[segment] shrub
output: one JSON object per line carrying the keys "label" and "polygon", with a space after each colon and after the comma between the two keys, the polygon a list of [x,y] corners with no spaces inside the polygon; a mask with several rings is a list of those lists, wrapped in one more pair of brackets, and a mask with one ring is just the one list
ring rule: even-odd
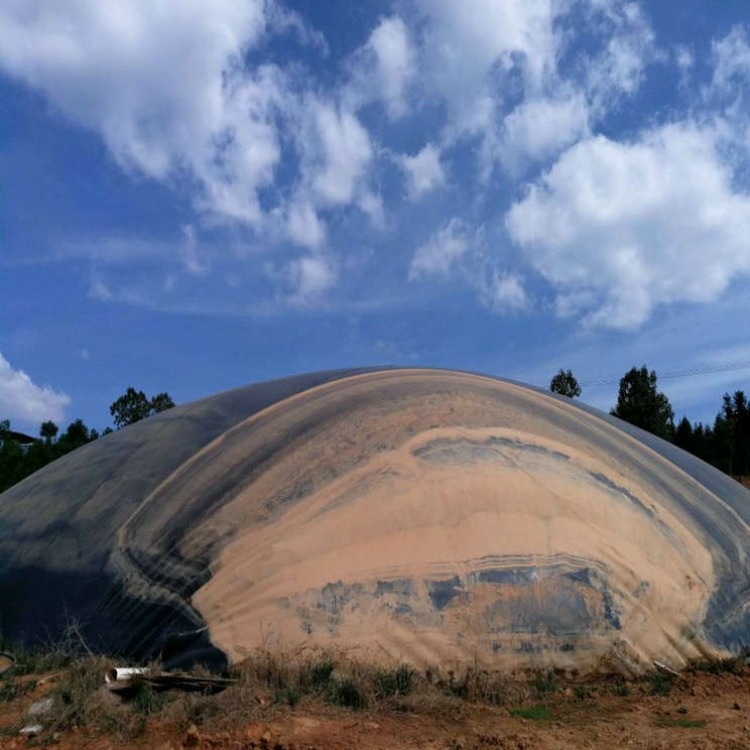
{"label": "shrub", "polygon": [[413,670],[407,665],[403,664],[392,670],[377,669],[373,677],[374,689],[375,698],[382,699],[393,697],[400,695],[408,695],[412,690]]}
{"label": "shrub", "polygon": [[650,686],[652,695],[668,695],[671,691],[673,683],[673,678],[669,675],[659,672],[655,672],[649,677]]}
{"label": "shrub", "polygon": [[366,696],[360,685],[350,678],[331,681],[327,697],[330,703],[343,706],[357,710],[365,708],[367,704]]}

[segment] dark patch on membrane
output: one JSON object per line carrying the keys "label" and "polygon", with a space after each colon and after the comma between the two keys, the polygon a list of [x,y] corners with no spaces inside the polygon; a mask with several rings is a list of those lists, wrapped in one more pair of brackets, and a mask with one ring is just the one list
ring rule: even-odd
{"label": "dark patch on membrane", "polygon": [[341,615],[345,606],[350,603],[356,607],[356,599],[363,593],[363,586],[358,583],[347,585],[340,581],[327,583],[320,591],[320,596],[316,604],[317,608],[338,619]]}
{"label": "dark patch on membrane", "polygon": [[398,596],[410,597],[414,595],[414,585],[411,579],[395,579],[390,581],[378,580],[376,586],[375,597],[380,598],[386,595],[391,594]]}
{"label": "dark patch on membrane", "polygon": [[476,573],[470,574],[470,578],[480,583],[488,583],[515,586],[526,586],[531,584],[539,578],[538,570],[534,567],[521,567],[517,568],[498,568],[483,570]]}
{"label": "dark patch on membrane", "polygon": [[547,457],[562,461],[569,461],[570,457],[565,453],[534,443],[523,441],[519,439],[495,436],[491,436],[485,439],[453,438],[439,438],[415,449],[412,453],[415,458],[435,462],[446,462],[465,463],[469,460],[498,460],[505,461],[511,464],[511,460],[501,452],[500,448],[510,449]]}
{"label": "dark patch on membrane", "polygon": [[458,576],[454,576],[447,580],[426,581],[427,590],[433,605],[438,611],[442,611],[455,597],[464,592],[464,589]]}
{"label": "dark patch on membrane", "polygon": [[[211,643],[207,626],[190,619],[180,610],[165,602],[146,601],[130,595],[120,581],[105,572],[91,573],[58,572],[36,567],[7,569],[0,581],[0,611],[4,634],[16,645],[36,647],[61,641],[71,624],[75,624],[85,642],[92,651],[142,662],[159,659],[168,669],[189,667],[198,663],[215,670],[224,671],[229,664],[226,655]],[[75,612],[75,621],[65,620],[64,612]],[[2,605],[8,602],[14,603],[12,608]]]}
{"label": "dark patch on membrane", "polygon": [[629,500],[650,518],[654,517],[653,511],[649,508],[636,496],[627,489],[619,485],[600,472],[590,471],[588,473],[591,479],[603,486],[609,491],[622,496]]}

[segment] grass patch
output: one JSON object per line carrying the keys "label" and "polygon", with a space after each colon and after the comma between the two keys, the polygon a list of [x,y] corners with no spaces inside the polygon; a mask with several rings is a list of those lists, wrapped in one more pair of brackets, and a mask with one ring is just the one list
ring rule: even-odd
{"label": "grass patch", "polygon": [[51,693],[54,703],[46,723],[51,724],[55,730],[60,731],[83,726],[89,723],[91,717],[88,708],[89,701],[93,694],[103,685],[103,676],[109,665],[108,661],[98,658],[87,658],[74,663],[66,672],[56,689]]}
{"label": "grass patch", "polygon": [[671,692],[673,685],[673,676],[659,672],[654,672],[649,678],[650,691],[652,695],[666,696]]}
{"label": "grass patch", "polygon": [[312,664],[310,668],[310,682],[312,687],[319,690],[327,688],[336,665],[332,659],[326,659]]}
{"label": "grass patch", "polygon": [[735,673],[741,671],[744,665],[744,659],[741,655],[740,657],[731,657],[723,659],[701,660],[692,662],[687,666],[687,671],[697,673],[721,674],[722,673]]}
{"label": "grass patch", "polygon": [[279,690],[275,691],[273,702],[276,704],[285,704],[294,707],[300,702],[302,696],[299,690],[293,687],[286,687],[283,691]]}
{"label": "grass patch", "polygon": [[326,697],[329,703],[342,706],[356,710],[365,708],[368,703],[366,695],[359,684],[353,678],[347,678],[339,680],[332,680]]}
{"label": "grass patch", "polygon": [[21,681],[7,675],[0,678],[0,702],[10,702],[34,690],[37,684],[34,680]]}
{"label": "grass patch", "polygon": [[656,726],[663,728],[682,728],[686,729],[695,728],[701,728],[705,726],[705,720],[697,719],[675,718],[677,719],[661,719],[655,722]]}
{"label": "grass patch", "polygon": [[549,676],[537,675],[532,682],[533,687],[537,694],[541,697],[555,692],[559,689],[559,685],[553,680]]}
{"label": "grass patch", "polygon": [[538,720],[542,721],[551,720],[552,716],[549,708],[544,705],[536,705],[529,707],[515,707],[510,709],[510,715],[517,718],[522,718],[532,720]]}
{"label": "grass patch", "polygon": [[396,668],[391,670],[385,670],[381,669],[376,671],[373,677],[373,683],[375,697],[379,699],[385,699],[395,697],[401,695],[407,695],[411,692],[412,688],[414,672],[408,665],[402,664]]}
{"label": "grass patch", "polygon": [[[675,681],[671,675],[657,672],[629,681],[616,673],[584,679],[576,673],[548,670],[527,670],[511,674],[483,669],[475,664],[463,670],[441,671],[438,666],[423,673],[405,664],[371,664],[321,650],[302,650],[295,652],[254,652],[229,671],[235,682],[217,695],[156,690],[144,685],[121,703],[103,688],[103,676],[112,663],[107,659],[88,657],[75,659],[56,652],[48,655],[20,654],[19,667],[0,677],[0,700],[12,700],[35,687],[33,673],[61,670],[49,694],[55,705],[43,722],[45,731],[40,743],[57,733],[85,726],[88,732],[103,734],[120,741],[130,741],[144,734],[151,722],[185,730],[192,724],[212,732],[241,729],[253,723],[264,722],[298,704],[322,707],[323,702],[355,711],[406,711],[438,715],[446,711],[462,714],[470,703],[507,707],[512,717],[533,721],[566,720],[571,713],[592,713],[598,697],[610,694],[626,697],[631,694],[669,695]],[[658,725],[699,729],[705,722],[674,714]],[[734,660],[696,666],[695,671],[721,672],[734,670]],[[18,672],[28,676],[18,680]]]}

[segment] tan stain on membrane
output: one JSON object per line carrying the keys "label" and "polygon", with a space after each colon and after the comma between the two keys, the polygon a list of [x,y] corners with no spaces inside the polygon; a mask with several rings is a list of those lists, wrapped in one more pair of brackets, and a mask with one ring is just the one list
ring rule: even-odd
{"label": "tan stain on membrane", "polygon": [[[175,569],[194,561],[210,562],[211,576],[192,596],[192,604],[207,623],[212,641],[235,660],[252,648],[315,646],[352,649],[369,658],[400,659],[421,665],[474,663],[501,668],[535,665],[592,667],[614,652],[632,666],[661,658],[677,665],[715,648],[706,641],[701,627],[715,582],[714,545],[685,509],[716,498],[665,459],[597,417],[529,389],[469,374],[402,370],[358,375],[294,395],[242,422],[183,465],[144,502],[120,533],[121,548],[134,560],[167,555]],[[167,500],[179,494],[180,508]]]}

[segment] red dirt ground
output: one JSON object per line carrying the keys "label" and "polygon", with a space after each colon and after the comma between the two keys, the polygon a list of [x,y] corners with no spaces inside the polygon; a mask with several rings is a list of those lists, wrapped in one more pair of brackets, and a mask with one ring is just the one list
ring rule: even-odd
{"label": "red dirt ground", "polygon": [[[413,747],[434,750],[557,750],[578,748],[658,748],[732,750],[750,747],[750,668],[736,673],[690,673],[674,684],[668,695],[652,695],[648,681],[630,685],[628,695],[616,695],[612,684],[603,679],[587,687],[569,686],[526,708],[544,704],[549,714],[544,718],[524,718],[513,716],[510,708],[471,704],[455,698],[417,698],[399,710],[365,712],[328,706],[318,700],[305,699],[295,707],[268,706],[267,721],[248,723],[240,729],[224,732],[190,726],[187,731],[162,719],[150,721],[143,736],[124,744],[115,738],[82,729],[65,732],[53,740],[61,750],[84,748],[103,750],[110,748],[172,750],[191,748],[198,750],[341,750],[352,747],[364,750],[396,750]],[[10,733],[31,703],[53,688],[49,681],[28,695],[0,705],[0,750],[46,744],[43,737],[32,740]]]}

